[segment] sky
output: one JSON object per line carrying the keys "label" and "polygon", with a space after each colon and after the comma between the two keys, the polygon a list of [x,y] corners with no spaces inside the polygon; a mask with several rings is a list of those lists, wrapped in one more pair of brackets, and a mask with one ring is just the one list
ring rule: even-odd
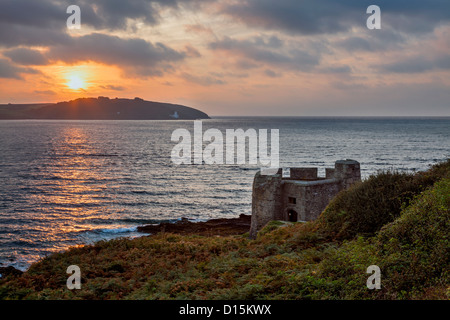
{"label": "sky", "polygon": [[[82,97],[141,98],[147,100],[182,104],[202,110],[212,116],[450,116],[450,0],[340,0],[98,0],[0,0],[0,103],[33,103],[67,101]],[[365,12],[370,5],[377,5],[381,10],[381,29],[369,29],[365,23],[372,14]],[[81,13],[81,29],[68,29],[67,20],[72,14],[66,12],[69,5],[78,5]]]}

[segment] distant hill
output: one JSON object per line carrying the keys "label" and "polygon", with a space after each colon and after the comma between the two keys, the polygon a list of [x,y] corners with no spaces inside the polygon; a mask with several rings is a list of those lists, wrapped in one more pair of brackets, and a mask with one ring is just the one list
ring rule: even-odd
{"label": "distant hill", "polygon": [[67,102],[36,104],[0,104],[0,119],[53,119],[76,120],[167,120],[182,119],[186,120],[199,119],[209,119],[209,116],[205,113],[196,109],[180,105],[165,103],[146,101],[140,98],[130,99],[112,99],[105,97],[99,97],[97,98],[81,98]]}

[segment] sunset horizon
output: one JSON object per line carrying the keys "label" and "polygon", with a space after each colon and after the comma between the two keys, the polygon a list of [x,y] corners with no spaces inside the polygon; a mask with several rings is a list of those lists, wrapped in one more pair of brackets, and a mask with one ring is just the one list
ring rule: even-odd
{"label": "sunset horizon", "polygon": [[366,10],[371,3],[365,0],[357,3],[325,1],[319,5],[311,1],[286,1],[274,11],[269,1],[252,1],[236,2],[224,0],[158,1],[134,1],[127,5],[104,1],[94,4],[87,1],[76,1],[80,10],[79,29],[69,28],[73,12],[66,13],[71,1],[43,1],[9,0],[1,2],[0,65],[0,104],[54,102],[71,100],[82,97],[140,97],[146,100],[167,102],[191,106],[214,116],[277,116],[340,116],[387,116],[418,115],[449,116],[450,86],[450,26],[444,4],[433,6],[417,1],[403,5],[380,0],[380,29],[370,29],[365,25],[370,17]]}

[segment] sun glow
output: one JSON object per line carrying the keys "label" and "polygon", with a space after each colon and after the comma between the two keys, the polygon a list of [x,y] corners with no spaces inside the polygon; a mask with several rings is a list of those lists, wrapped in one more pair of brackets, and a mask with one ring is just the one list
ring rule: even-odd
{"label": "sun glow", "polygon": [[82,76],[78,74],[69,74],[67,78],[68,82],[66,84],[70,89],[74,90],[85,89],[86,87],[86,83]]}
{"label": "sun glow", "polygon": [[[55,84],[59,93],[59,99],[70,99],[77,98],[88,93],[93,95],[104,96],[117,94],[115,92],[109,93],[104,92],[109,89],[113,91],[118,88],[120,92],[123,85],[119,69],[115,67],[111,67],[91,62],[86,64],[68,66],[60,65],[52,66],[48,73],[55,76]],[[110,81],[115,78],[114,82]]]}

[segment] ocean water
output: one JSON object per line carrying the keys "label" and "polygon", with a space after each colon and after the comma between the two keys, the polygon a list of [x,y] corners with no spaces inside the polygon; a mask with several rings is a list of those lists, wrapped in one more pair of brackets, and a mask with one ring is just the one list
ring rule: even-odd
{"label": "ocean water", "polygon": [[[71,246],[86,244],[118,237],[132,237],[141,236],[135,229],[140,225],[176,220],[182,217],[198,220],[220,217],[233,217],[251,213],[251,191],[254,174],[259,168],[253,165],[173,165],[170,152],[176,143],[171,141],[172,132],[181,127],[193,132],[193,121],[65,121],[21,120],[17,121],[0,121],[0,266],[12,266],[24,270],[32,263],[49,254],[64,250]],[[225,133],[225,129],[280,129],[280,167],[319,167],[319,175],[324,175],[326,167],[332,167],[337,159],[354,159],[361,163],[362,177],[366,178],[378,170],[394,168],[403,171],[426,170],[430,165],[450,157],[450,118],[226,118],[203,120],[203,129],[216,128]]]}

